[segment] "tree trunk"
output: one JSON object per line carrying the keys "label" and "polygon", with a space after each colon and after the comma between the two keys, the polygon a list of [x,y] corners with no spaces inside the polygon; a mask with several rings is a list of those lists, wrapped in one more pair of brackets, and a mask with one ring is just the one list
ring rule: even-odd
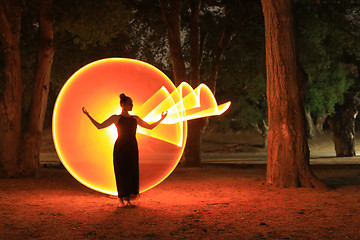
{"label": "tree trunk", "polygon": [[[181,4],[181,0],[169,1],[169,5],[166,5],[163,0],[159,0],[161,6],[163,19],[167,27],[168,38],[169,44],[170,58],[173,68],[175,81],[175,85],[179,85],[182,81],[187,81],[187,75],[185,67],[185,60],[182,53],[182,49],[180,37]],[[202,50],[204,39],[200,40],[199,19],[200,11],[202,0],[189,0],[191,14],[189,27],[190,29],[190,74],[189,79],[190,85],[194,88],[200,84],[200,67]],[[188,135],[187,142],[184,154],[184,166],[199,166],[201,161],[200,154],[201,139],[202,133],[207,122],[207,118],[203,119],[190,120],[188,123]],[[213,73],[213,79],[211,89],[215,89],[215,81],[219,65],[218,63],[222,57],[224,49],[227,45],[229,41],[222,42],[222,49],[217,50],[216,62]],[[169,13],[165,12],[169,8]]]}
{"label": "tree trunk", "polygon": [[33,90],[32,101],[30,107],[28,119],[22,142],[24,147],[20,155],[22,174],[29,176],[37,176],[38,174],[41,137],[47,104],[49,90],[50,74],[54,55],[53,36],[53,24],[52,19],[50,19],[52,8],[52,0],[40,0],[40,12],[39,45]]}
{"label": "tree trunk", "polygon": [[165,4],[163,0],[159,0],[161,6],[163,19],[167,28],[168,42],[169,44],[170,60],[172,64],[174,77],[175,86],[179,86],[181,82],[187,82],[187,75],[186,71],[184,58],[182,52],[181,40],[180,35],[181,5],[181,0],[174,0],[170,1],[170,8],[169,13],[166,13],[166,8]]}
{"label": "tree trunk", "polygon": [[267,149],[268,145],[268,127],[267,123],[263,120],[262,124],[261,125],[257,124],[254,125],[255,128],[261,135],[262,136],[264,149]]}
{"label": "tree trunk", "polygon": [[199,84],[200,86],[200,72],[199,74],[200,68],[200,42],[199,19],[199,15],[201,3],[201,0],[191,0],[190,3],[191,12],[190,27],[190,85],[194,88],[196,88]]}
{"label": "tree trunk", "polygon": [[185,162],[184,160],[183,166],[190,167],[199,167],[201,163],[201,144],[202,134],[206,125],[207,118],[202,118],[198,119],[195,119],[188,122],[188,133],[187,140],[185,148],[184,157]]}
{"label": "tree trunk", "polygon": [[319,134],[323,134],[323,127],[324,123],[328,116],[328,114],[326,113],[324,113],[318,116],[316,119],[315,123],[309,111],[306,111],[305,116],[306,114],[306,118],[308,125],[308,130],[309,138],[312,138],[318,135]]}
{"label": "tree trunk", "polygon": [[[191,14],[190,25],[190,85],[195,89],[200,83],[200,72],[199,74],[200,66],[200,44],[199,17],[199,13],[201,4],[201,0],[191,0],[190,3]],[[201,140],[203,131],[206,123],[206,119],[196,119],[188,121],[188,134],[187,141],[184,152],[184,166],[191,167],[196,167],[200,166],[201,162]]]}
{"label": "tree trunk", "polygon": [[293,23],[292,6],[291,0],[262,0],[262,4],[265,26],[266,52],[267,80],[268,116],[269,125],[268,142],[267,174],[266,179],[267,183],[272,184],[278,187],[306,187],[325,186],[313,174],[309,165],[309,153],[304,106],[304,99],[305,79],[298,68],[297,61]]}
{"label": "tree trunk", "polygon": [[23,86],[21,76],[21,59],[20,55],[19,42],[21,19],[21,10],[20,3],[16,1],[2,1],[0,4],[0,35],[2,46],[4,50],[4,57],[5,67],[4,65],[5,81],[4,88],[0,95],[0,176],[13,176],[17,175],[19,169],[18,162],[18,152],[20,144],[21,134],[21,110]]}
{"label": "tree trunk", "polygon": [[315,130],[316,134],[321,134],[325,133],[323,131],[323,127],[326,120],[329,115],[329,114],[324,112],[324,113],[317,117],[315,125]]}
{"label": "tree trunk", "polygon": [[227,34],[226,33],[225,34],[226,30],[224,26],[220,35],[217,45],[217,47],[215,55],[215,59],[213,63],[212,69],[209,81],[209,87],[213,92],[215,95],[216,86],[216,82],[218,73],[220,68],[220,64],[224,53],[226,48],[229,44],[232,38],[231,33]]}
{"label": "tree trunk", "polygon": [[313,138],[316,134],[316,131],[314,122],[310,112],[309,111],[305,111],[305,114],[307,122],[307,129],[309,136],[309,138]]}
{"label": "tree trunk", "polygon": [[328,123],[331,129],[332,133],[332,137],[334,144],[337,157],[348,157],[355,156],[355,120],[358,113],[355,104],[347,104],[342,111],[338,111],[334,117],[328,119]]}

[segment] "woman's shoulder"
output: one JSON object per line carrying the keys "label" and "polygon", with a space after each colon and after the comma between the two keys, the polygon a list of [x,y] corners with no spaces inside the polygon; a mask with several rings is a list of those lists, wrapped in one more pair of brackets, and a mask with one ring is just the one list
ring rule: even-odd
{"label": "woman's shoulder", "polygon": [[118,121],[120,119],[120,115],[119,115],[113,114],[115,115],[111,115],[110,118],[114,121]]}
{"label": "woman's shoulder", "polygon": [[141,119],[139,116],[135,115],[131,116],[134,118],[132,119],[135,119],[138,123]]}

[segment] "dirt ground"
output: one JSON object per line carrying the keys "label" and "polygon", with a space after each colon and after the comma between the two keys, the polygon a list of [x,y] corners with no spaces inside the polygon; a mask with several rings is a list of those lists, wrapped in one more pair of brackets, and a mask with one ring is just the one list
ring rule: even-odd
{"label": "dirt ground", "polygon": [[[291,189],[279,189],[265,184],[266,165],[247,166],[235,165],[227,166],[205,165],[199,168],[189,168],[179,167],[163,182],[156,187],[142,194],[135,202],[137,208],[118,208],[116,198],[99,193],[87,188],[78,182],[62,167],[41,168],[40,178],[34,179],[0,179],[0,239],[360,239],[360,165],[321,165],[312,167],[316,175],[323,181],[329,185],[329,189],[325,190],[303,188]],[[329,145],[323,142],[312,144],[311,148],[320,150]],[[44,149],[51,148],[45,145]]]}

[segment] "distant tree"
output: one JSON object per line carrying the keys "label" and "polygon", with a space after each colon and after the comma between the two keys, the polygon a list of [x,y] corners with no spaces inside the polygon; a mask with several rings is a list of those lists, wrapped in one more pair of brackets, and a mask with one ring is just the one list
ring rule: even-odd
{"label": "distant tree", "polygon": [[[196,87],[202,82],[207,83],[214,92],[218,74],[225,50],[239,30],[242,27],[251,19],[255,17],[252,11],[247,12],[254,5],[246,1],[234,2],[227,1],[203,2],[200,0],[180,1],[182,0],[170,1],[159,0],[163,20],[167,29],[170,58],[173,70],[175,84],[177,85],[184,81],[188,81],[192,87]],[[184,154],[184,166],[200,166],[200,150],[201,138],[207,119],[204,118],[188,121],[188,135],[187,142]],[[205,58],[213,60],[206,63],[210,63],[207,68],[208,71],[201,72],[203,61]],[[207,38],[211,38],[210,42],[216,43],[214,48],[207,48]],[[187,20],[187,27],[181,24],[181,20]],[[188,41],[188,45],[182,44]]]}
{"label": "distant tree", "polygon": [[336,155],[338,157],[351,157],[356,155],[355,148],[355,119],[358,114],[357,108],[360,104],[360,92],[358,88],[355,94],[352,92],[347,94],[345,100],[345,104],[339,105],[336,106],[336,113],[328,119],[328,123],[332,131],[332,138],[334,143]]}
{"label": "distant tree", "polygon": [[314,175],[311,170],[309,164],[309,158],[308,139],[306,131],[306,125],[304,108],[305,80],[304,74],[298,66],[297,57],[297,53],[295,45],[294,22],[293,8],[291,0],[262,0],[262,4],[265,26],[266,52],[267,84],[268,118],[269,123],[267,173],[266,181],[270,184],[280,187],[313,187],[324,186]]}
{"label": "distant tree", "polygon": [[[180,24],[182,13],[183,1],[179,0],[171,1],[166,4],[164,0],[160,0],[163,17],[164,22],[167,28],[167,33],[169,46],[170,58],[173,68],[175,85],[177,86],[182,82],[189,82],[193,88],[197,87],[200,83],[200,66],[201,62],[200,49],[201,47],[199,22],[200,10],[202,2],[201,0],[190,0],[190,8],[191,14],[189,22],[189,44],[190,48],[189,53],[189,65],[190,63],[189,75],[187,74],[186,65],[186,59],[183,54],[181,40],[181,24]],[[206,119],[202,118],[188,121],[188,133],[186,146],[184,154],[184,166],[199,166],[201,159],[200,153],[201,137],[203,131],[206,123]],[[167,10],[169,6],[169,12]]]}
{"label": "distant tree", "polygon": [[[343,103],[335,105],[335,113],[330,116],[328,123],[332,131],[332,137],[335,146],[336,156],[355,156],[355,120],[358,114],[358,108],[360,104],[360,85],[359,76],[360,44],[358,40],[360,36],[360,3],[357,1],[350,0],[342,1],[321,1],[321,6],[333,27],[334,37],[329,40],[329,44],[333,49],[331,50],[340,52],[339,61],[345,64],[350,69],[347,76],[355,82],[347,91]],[[338,46],[339,38],[342,42],[341,47]]]}
{"label": "distant tree", "polygon": [[[296,1],[295,8],[297,31],[297,38],[300,64],[306,73],[307,79],[307,88],[305,101],[306,103],[306,112],[311,136],[321,133],[323,125],[327,117],[335,113],[335,105],[344,103],[344,95],[349,88],[354,83],[353,78],[349,75],[350,71],[349,65],[342,60],[345,51],[348,39],[347,35],[344,31],[333,18],[329,17],[329,11],[328,7],[333,5],[337,1],[316,1],[306,0],[304,1]],[[344,17],[342,8],[334,8],[330,13],[336,17],[337,21],[343,21]],[[347,1],[341,1],[341,5]]]}
{"label": "distant tree", "polygon": [[[267,143],[267,113],[266,90],[265,46],[263,17],[260,13],[259,16],[249,21],[244,27],[240,29],[237,35],[233,38],[232,43],[225,51],[223,60],[220,67],[216,93],[218,101],[223,101],[224,97],[232,100],[232,106],[224,116],[211,119],[211,124],[217,126],[218,129],[237,131],[246,128],[256,128],[263,137],[263,143],[265,148]],[[258,11],[261,13],[261,4]]]}
{"label": "distant tree", "polygon": [[[177,85],[184,81],[188,82],[195,88],[203,81],[215,92],[219,69],[225,50],[239,30],[253,17],[251,11],[247,12],[253,3],[245,1],[224,1],[178,0],[174,1],[160,0],[156,3],[152,1],[139,0],[126,2],[135,9],[136,21],[143,20],[139,25],[146,35],[140,33],[140,36],[149,37],[154,40],[154,35],[159,44],[149,43],[145,45],[152,46],[141,50],[151,60],[151,53],[153,58],[162,60],[158,64],[164,68],[173,80],[174,84]],[[188,134],[187,143],[184,154],[184,165],[189,166],[199,166],[200,162],[200,151],[201,135],[208,119],[196,119],[188,122],[189,127]],[[168,52],[170,61],[162,58],[162,54]],[[166,40],[160,35],[165,32]],[[165,50],[162,43],[166,43]],[[168,70],[171,65],[171,72]]]}

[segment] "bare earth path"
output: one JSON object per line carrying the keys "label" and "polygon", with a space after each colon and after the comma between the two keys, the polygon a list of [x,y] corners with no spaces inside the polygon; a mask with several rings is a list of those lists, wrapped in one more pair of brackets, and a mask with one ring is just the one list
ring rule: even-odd
{"label": "bare earth path", "polygon": [[[132,209],[117,208],[117,199],[91,190],[79,183],[62,167],[41,168],[41,176],[37,179],[0,179],[0,239],[320,239],[360,239],[360,165],[316,165],[312,167],[316,175],[332,187],[328,190],[306,189],[278,189],[264,184],[266,167],[264,164],[243,165],[236,164],[227,166],[207,165],[197,168],[187,168],[179,167],[160,185],[142,194],[136,202],[137,207]],[[254,141],[248,145],[242,143],[238,136],[216,144],[211,141],[204,145],[205,151],[219,151],[224,143],[241,143],[241,151],[249,154],[264,151],[252,148],[252,144],[260,143],[261,139],[240,134],[245,139]],[[43,138],[42,155],[43,159],[57,161],[51,141],[51,134],[47,133]],[[330,151],[333,147],[328,136],[322,136],[323,139],[312,140],[310,147],[312,151]],[[210,135],[210,140],[215,138]],[[326,160],[331,162],[332,158]]]}
{"label": "bare earth path", "polygon": [[88,189],[71,177],[66,170],[59,168],[42,168],[40,179],[0,179],[0,239],[359,239],[360,233],[359,225],[360,219],[360,166],[341,166],[336,168],[314,167],[315,173],[324,181],[331,184],[335,189],[323,191],[312,189],[278,189],[264,185],[265,167],[246,168],[206,166],[197,169],[179,167],[162,183],[153,189],[144,193],[136,202],[137,208],[131,209],[117,208],[115,199]]}

